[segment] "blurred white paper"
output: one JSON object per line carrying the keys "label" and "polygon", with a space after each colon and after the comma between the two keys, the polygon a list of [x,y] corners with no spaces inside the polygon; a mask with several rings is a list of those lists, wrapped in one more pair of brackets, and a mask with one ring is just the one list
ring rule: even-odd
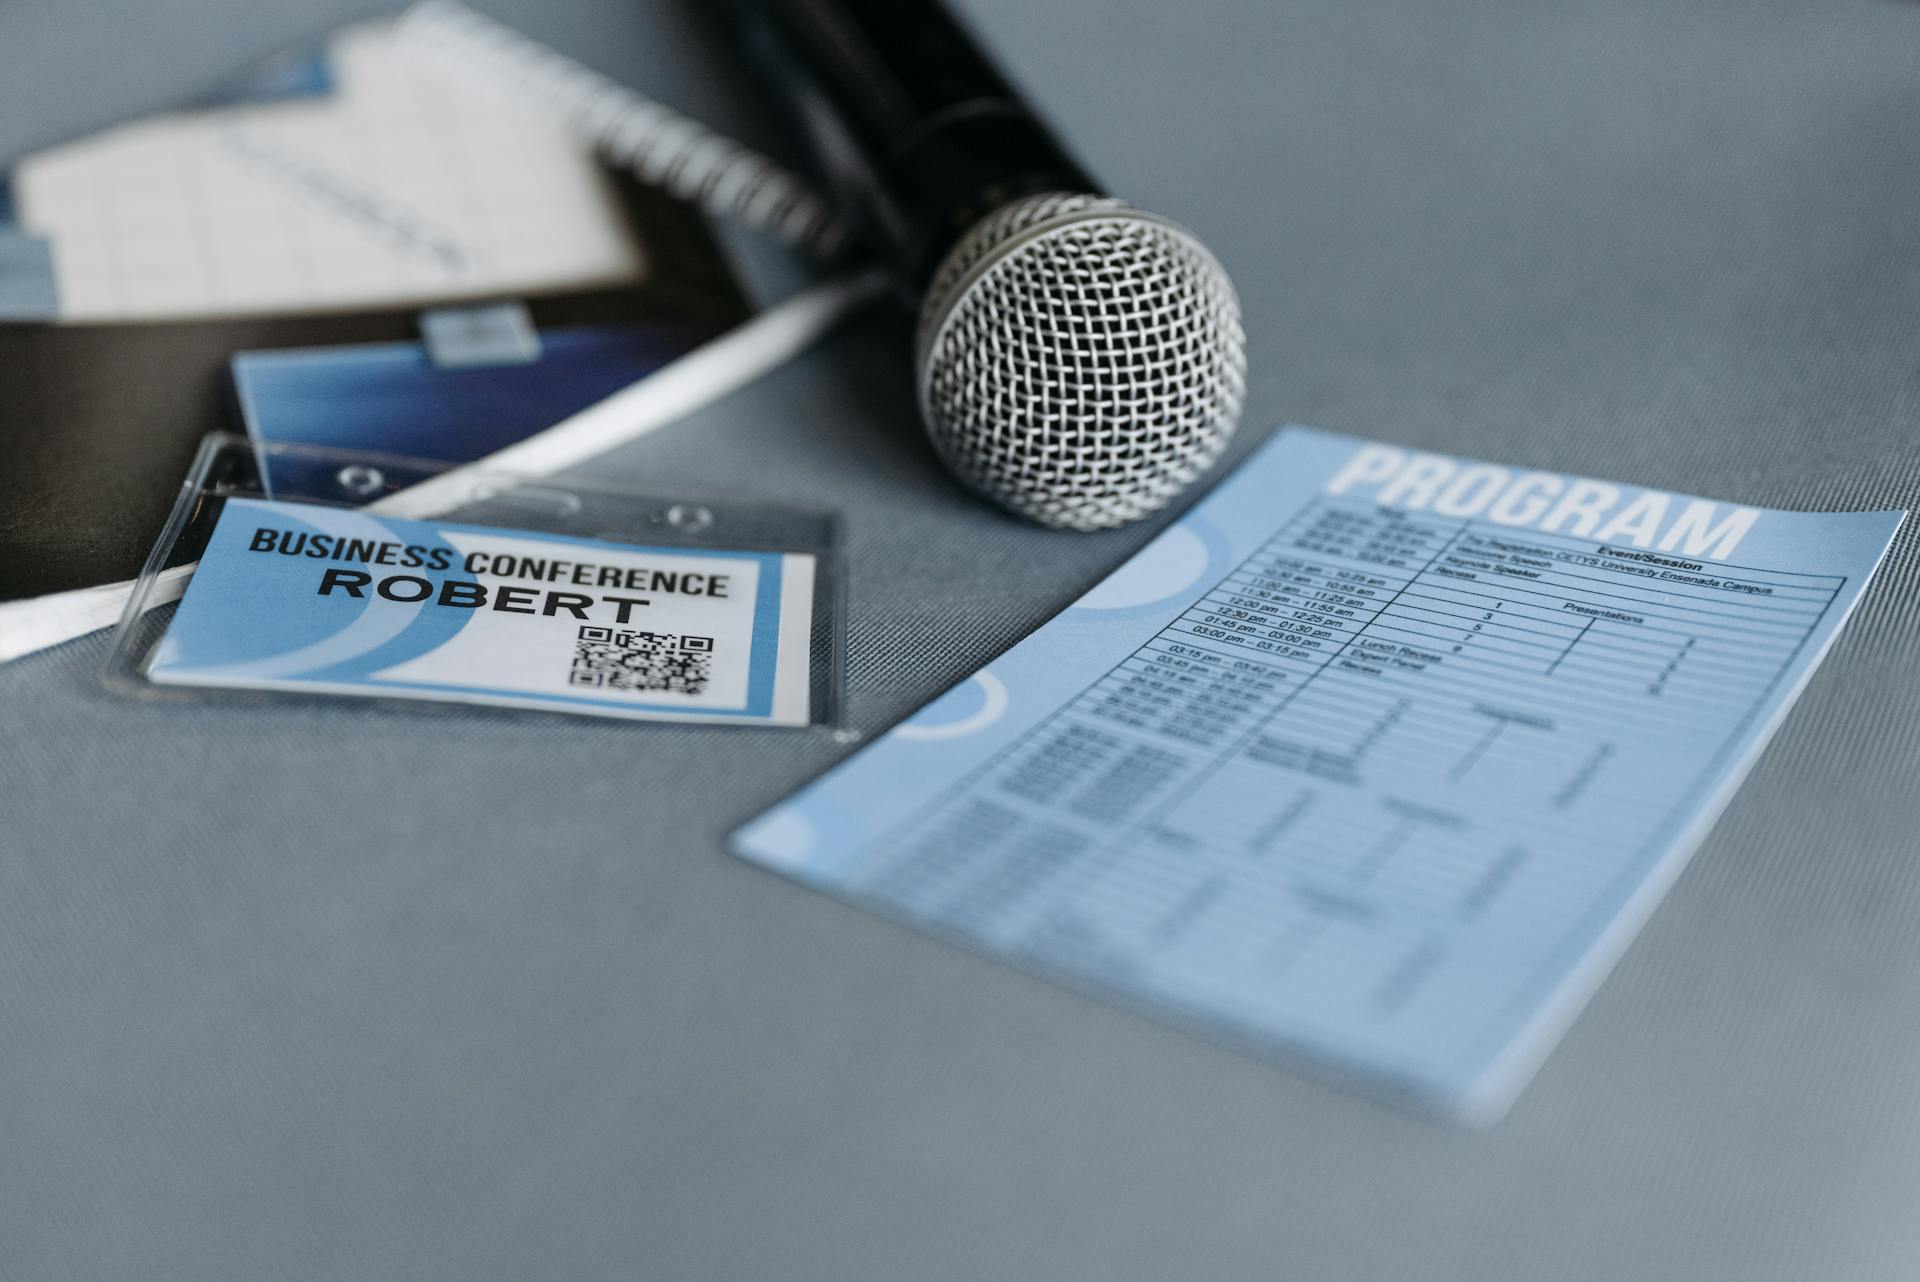
{"label": "blurred white paper", "polygon": [[549,115],[440,67],[401,45],[385,21],[347,28],[331,40],[326,60],[331,93],[162,115],[27,156],[10,179],[19,231],[52,241],[61,321],[123,321],[409,305],[495,294],[520,294],[622,284],[643,275],[643,254],[616,191],[585,145]]}

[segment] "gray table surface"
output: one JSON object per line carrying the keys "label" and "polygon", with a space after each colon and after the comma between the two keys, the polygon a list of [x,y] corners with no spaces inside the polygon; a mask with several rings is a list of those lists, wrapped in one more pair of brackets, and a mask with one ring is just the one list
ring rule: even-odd
{"label": "gray table surface", "polygon": [[[729,858],[722,836],[845,751],[818,736],[330,709],[147,708],[101,691],[99,637],[0,668],[0,1268],[5,1278],[1092,1278],[1881,1280],[1920,1276],[1920,637],[1920,567],[1909,535],[1772,749],[1642,937],[1505,1124],[1479,1134],[1412,1119],[917,936]],[[1920,5],[1880,2],[1265,0],[973,0],[965,7],[1112,188],[1195,227],[1243,291],[1253,368],[1245,444],[1288,418],[1416,445],[1781,506],[1920,506]],[[804,361],[607,461],[603,475],[836,505],[851,535],[851,717],[880,729],[1021,636],[1142,542],[1148,529],[1077,538],[1020,527],[956,493],[917,436],[898,317],[874,315]],[[320,0],[293,14],[235,0],[15,2],[0,8],[0,155],[200,90],[237,62],[370,7]],[[498,0],[482,7],[720,125],[766,134],[748,89],[671,8]]]}

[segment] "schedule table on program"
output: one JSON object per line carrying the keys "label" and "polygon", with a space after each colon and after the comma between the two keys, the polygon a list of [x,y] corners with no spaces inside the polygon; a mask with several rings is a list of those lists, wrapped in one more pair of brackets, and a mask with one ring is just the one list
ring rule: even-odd
{"label": "schedule table on program", "polygon": [[[1019,709],[1030,702],[1021,651],[1059,627],[1052,667],[1081,663],[1078,684],[971,761],[919,718],[868,757],[921,755],[942,742],[951,768],[848,857],[787,860],[783,867],[907,919],[1253,1041],[1472,1113],[1498,1109],[1667,884],[1829,641],[1899,518],[1881,513],[1854,558],[1821,565],[1768,551],[1804,543],[1789,524],[1860,519],[1742,509],[1727,538],[1660,537],[1652,516],[1619,525],[1636,539],[1595,538],[1595,520],[1502,521],[1380,501],[1395,490],[1327,482],[1259,529],[1258,500],[1237,477],[1166,537],[1204,545],[1208,570],[1167,609],[1104,586],[983,673]],[[1141,555],[1167,576],[1177,558],[1163,547]],[[1132,628],[1131,645],[1110,647],[1105,630]],[[1238,502],[1250,510],[1244,524],[1215,514]]]}

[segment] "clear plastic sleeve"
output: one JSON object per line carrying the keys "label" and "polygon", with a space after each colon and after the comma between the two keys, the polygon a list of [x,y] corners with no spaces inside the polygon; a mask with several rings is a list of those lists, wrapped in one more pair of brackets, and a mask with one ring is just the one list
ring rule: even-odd
{"label": "clear plastic sleeve", "polygon": [[[260,445],[225,434],[207,437],[116,630],[105,672],[110,687],[143,699],[252,701],[350,698],[425,707],[463,704],[505,714],[545,711],[660,721],[833,729],[843,716],[843,583],[838,520],[833,514],[715,496],[653,493],[573,478],[520,478],[484,468],[294,446]],[[540,581],[474,571],[476,554],[448,548],[532,546],[538,539]],[[737,566],[754,600],[723,603],[674,601],[673,591],[703,585],[712,595],[715,566]],[[389,649],[364,648],[383,667],[361,671],[340,658],[360,655],[344,624],[378,610]],[[261,527],[269,519],[291,529],[375,531],[367,540],[321,535],[289,557]],[[185,662],[176,620],[216,639],[220,662]],[[713,619],[715,637],[646,631],[655,617]],[[433,664],[438,642],[466,629],[458,683]],[[498,674],[522,670],[512,650],[525,637],[530,689],[516,689]],[[406,655],[397,663],[391,635],[410,627],[430,634]],[[720,651],[654,657],[662,636],[676,646]],[[650,557],[688,573],[626,569]],[[424,542],[438,535],[432,562],[419,564]],[[307,587],[316,581],[330,600],[317,607]],[[225,637],[257,626],[269,640]],[[643,599],[631,586],[645,573],[652,592]],[[479,631],[493,650],[474,659]],[[610,576],[627,596],[605,592]]]}

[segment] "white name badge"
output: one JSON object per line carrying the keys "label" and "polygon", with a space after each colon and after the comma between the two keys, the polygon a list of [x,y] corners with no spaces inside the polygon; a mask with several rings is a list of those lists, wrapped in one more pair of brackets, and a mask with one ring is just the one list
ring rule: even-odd
{"label": "white name badge", "polygon": [[435,520],[408,520],[312,504],[235,497],[226,501],[181,602],[144,671],[152,683],[424,699],[652,720],[804,725],[813,720],[811,674],[817,559],[811,553],[661,547]]}

